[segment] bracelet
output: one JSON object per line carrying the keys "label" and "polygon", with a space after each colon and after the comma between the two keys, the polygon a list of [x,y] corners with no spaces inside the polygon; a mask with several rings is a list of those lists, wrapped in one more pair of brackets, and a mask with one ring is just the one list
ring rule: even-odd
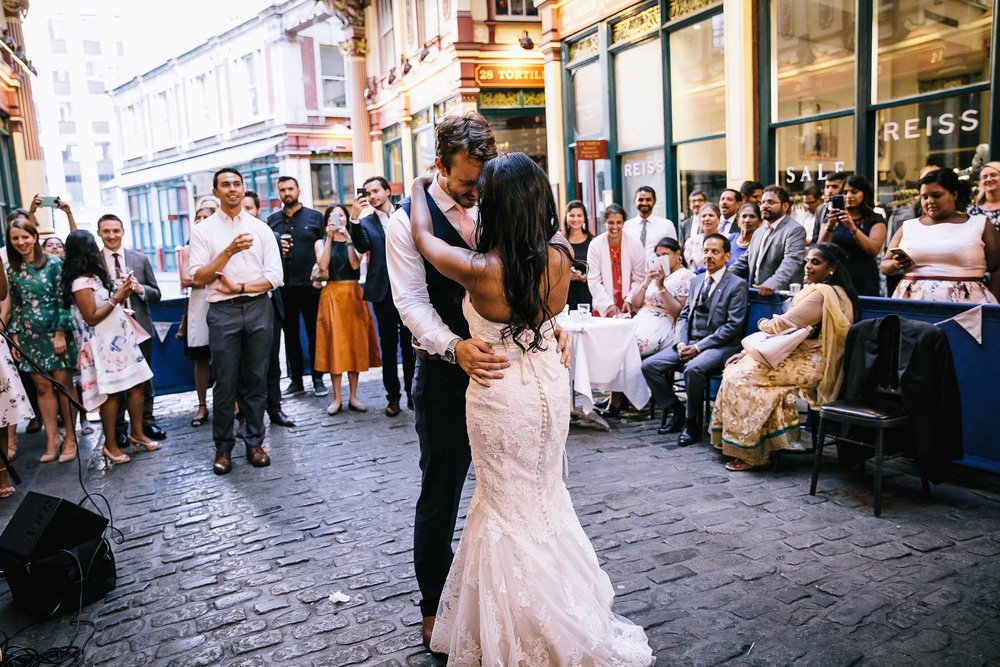
{"label": "bracelet", "polygon": [[354,247],[354,244],[351,242],[345,242],[345,247]]}

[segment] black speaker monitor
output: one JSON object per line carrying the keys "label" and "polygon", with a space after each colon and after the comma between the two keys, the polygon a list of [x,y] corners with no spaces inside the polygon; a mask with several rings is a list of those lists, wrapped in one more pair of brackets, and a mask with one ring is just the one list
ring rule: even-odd
{"label": "black speaker monitor", "polygon": [[74,547],[101,536],[108,524],[108,519],[63,499],[29,491],[0,536],[0,556],[27,561],[49,555],[58,550]]}

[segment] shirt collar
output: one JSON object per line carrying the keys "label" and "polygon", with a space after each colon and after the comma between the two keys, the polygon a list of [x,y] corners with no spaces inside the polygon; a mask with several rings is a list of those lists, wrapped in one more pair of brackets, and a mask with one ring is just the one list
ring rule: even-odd
{"label": "shirt collar", "polygon": [[225,213],[221,207],[216,210],[215,216],[216,214],[219,220],[226,223],[237,224],[245,221],[246,212],[241,208],[237,214],[232,219]]}
{"label": "shirt collar", "polygon": [[709,277],[713,285],[717,285],[726,271],[728,266],[723,265],[723,267],[715,272],[710,274]]}
{"label": "shirt collar", "polygon": [[114,251],[102,246],[102,249],[106,257],[111,258],[113,254],[117,253],[120,257],[124,258],[124,249],[120,247],[118,250]]}
{"label": "shirt collar", "polygon": [[442,212],[445,213],[454,208],[458,208],[462,210],[458,203],[447,193],[439,183],[439,175],[435,173],[435,176],[429,187],[429,194]]}

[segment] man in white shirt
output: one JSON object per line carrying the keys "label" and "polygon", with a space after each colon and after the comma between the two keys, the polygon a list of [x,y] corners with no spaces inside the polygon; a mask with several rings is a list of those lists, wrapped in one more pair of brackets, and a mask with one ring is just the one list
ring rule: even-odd
{"label": "man in white shirt", "polygon": [[806,232],[806,246],[811,245],[816,221],[816,214],[817,210],[823,202],[822,196],[818,188],[814,187],[805,190],[803,194],[803,207],[793,216],[803,227]]}
{"label": "man in white shirt", "polygon": [[209,310],[207,318],[216,384],[213,390],[213,438],[217,447],[213,471],[221,476],[231,470],[231,453],[234,446],[234,403],[241,386],[241,415],[245,420],[242,437],[246,445],[248,461],[255,467],[268,466],[271,460],[263,448],[268,363],[273,333],[274,315],[269,292],[283,285],[283,268],[276,238],[269,225],[243,211],[244,186],[242,177],[236,169],[224,168],[214,174],[212,193],[222,201],[219,209],[191,230],[189,269],[195,285],[206,288]]}
{"label": "man in white shirt", "polygon": [[660,240],[667,237],[677,239],[677,233],[674,223],[670,220],[660,216],[652,215],[656,202],[656,194],[654,188],[647,186],[640,186],[635,193],[635,205],[639,215],[625,221],[624,232],[637,239],[642,243],[645,249],[647,259],[655,257],[655,247]]}

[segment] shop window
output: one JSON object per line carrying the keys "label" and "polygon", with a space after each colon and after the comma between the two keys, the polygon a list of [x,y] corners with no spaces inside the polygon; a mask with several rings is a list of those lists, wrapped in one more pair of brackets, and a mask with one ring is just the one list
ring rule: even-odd
{"label": "shop window", "polygon": [[727,187],[726,174],[726,152],[725,137],[682,144],[676,147],[678,182],[678,201],[686,203],[691,192],[698,190],[706,192],[710,201],[716,202],[722,189]]}
{"label": "shop window", "polygon": [[320,49],[320,66],[323,106],[329,108],[346,108],[346,88],[343,56],[336,46],[322,45]]}
{"label": "shop window", "polygon": [[403,170],[401,128],[398,124],[383,129],[383,143],[384,175],[389,182],[391,191],[394,196],[393,201],[395,202],[403,192]]}
{"label": "shop window", "polygon": [[657,201],[654,211],[655,215],[666,216],[666,204],[664,194],[666,181],[665,170],[665,156],[662,148],[652,150],[635,152],[620,157],[620,164],[622,176],[622,202],[617,202],[624,206],[630,218],[638,214],[634,204],[634,195],[639,186],[651,186],[657,193]]}
{"label": "shop window", "polygon": [[581,137],[595,135],[602,133],[604,129],[604,106],[601,92],[603,88],[602,76],[599,62],[595,62],[573,69],[571,74],[574,104],[574,133],[576,137]]}
{"label": "shop window", "polygon": [[312,206],[323,211],[327,206],[337,203],[349,204],[354,199],[355,193],[353,179],[353,166],[348,163],[331,162],[313,162],[310,166],[311,172],[313,199]]}
{"label": "shop window", "polygon": [[993,23],[991,2],[928,2],[924,0],[875,0],[875,10],[878,21],[878,39],[875,51],[876,67],[876,100],[883,101],[989,81],[991,32]]}
{"label": "shop window", "polygon": [[876,113],[876,194],[881,205],[889,211],[910,206],[917,196],[916,183],[921,169],[927,164],[958,170],[960,178],[975,179],[977,166],[985,159],[988,151],[989,92],[984,92],[928,101],[885,109]]}
{"label": "shop window", "polygon": [[173,271],[177,269],[176,256],[176,248],[185,245],[188,240],[185,235],[185,231],[189,229],[188,192],[186,187],[174,185],[158,186],[158,197],[160,220],[160,234],[162,251],[163,271]]}
{"label": "shop window", "polygon": [[[663,122],[651,122],[650,110],[663,109],[662,70],[662,60],[659,38],[614,54],[615,90],[617,117],[617,136],[619,153],[663,144]],[[598,94],[601,88],[592,89],[591,94]]]}
{"label": "shop window", "polygon": [[670,33],[670,80],[673,141],[679,141],[725,131],[725,97],[723,27],[723,16],[719,14],[705,20]]}
{"label": "shop window", "polygon": [[773,181],[782,186],[797,200],[805,190],[815,187],[822,188],[827,175],[839,171],[855,172],[854,155],[854,136],[855,124],[853,116],[844,116],[777,128],[775,132],[776,156],[776,173]]}
{"label": "shop window", "polygon": [[0,233],[0,247],[2,247],[2,240],[6,231],[3,227],[7,215],[19,206],[15,157],[9,130],[9,123],[6,117],[0,116]]}
{"label": "shop window", "polygon": [[498,19],[523,19],[527,17],[535,17],[539,16],[532,0],[493,0],[494,16]]}
{"label": "shop window", "polygon": [[599,234],[604,231],[603,225],[604,211],[607,206],[614,203],[614,192],[612,184],[611,160],[584,160],[576,163],[577,182],[575,191],[570,198],[580,199],[584,204],[592,219],[591,224],[592,231]]}
{"label": "shop window", "polygon": [[129,215],[131,220],[133,245],[142,252],[153,262],[156,258],[156,251],[152,220],[150,215],[149,198],[149,190],[144,188],[127,191],[129,206]]}
{"label": "shop window", "polygon": [[531,113],[490,112],[481,108],[481,112],[489,123],[495,134],[497,146],[501,153],[512,152],[523,152],[533,159],[543,171],[548,171],[547,156],[547,145],[545,117],[543,112]]}
{"label": "shop window", "polygon": [[772,105],[775,120],[798,118],[853,107],[855,92],[855,34],[856,0],[772,0],[771,32],[772,92],[776,103]]}

